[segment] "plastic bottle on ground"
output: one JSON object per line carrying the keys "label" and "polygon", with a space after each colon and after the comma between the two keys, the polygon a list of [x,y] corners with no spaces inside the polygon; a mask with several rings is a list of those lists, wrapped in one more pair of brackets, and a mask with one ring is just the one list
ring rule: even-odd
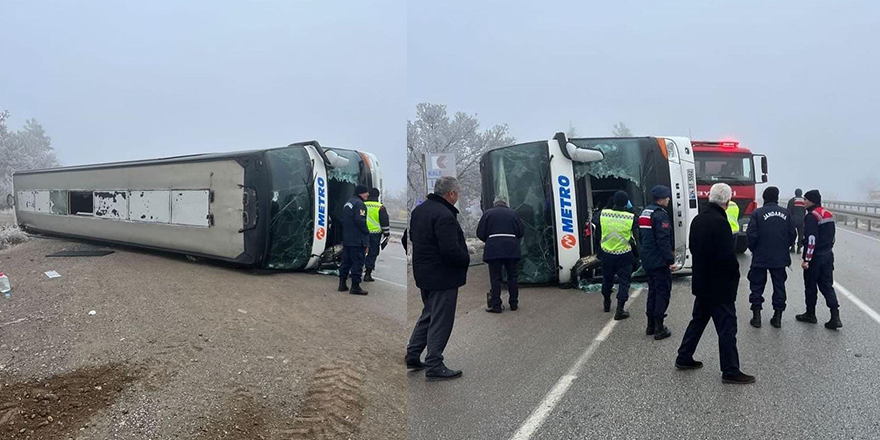
{"label": "plastic bottle on ground", "polygon": [[7,276],[0,271],[0,293],[4,294],[6,298],[11,298],[11,287]]}

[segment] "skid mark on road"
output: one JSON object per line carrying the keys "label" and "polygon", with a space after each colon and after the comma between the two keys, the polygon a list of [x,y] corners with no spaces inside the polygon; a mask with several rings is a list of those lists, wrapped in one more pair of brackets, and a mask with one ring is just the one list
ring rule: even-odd
{"label": "skid mark on road", "polygon": [[[583,365],[589,360],[598,348],[610,335],[618,322],[611,318],[564,376],[560,378],[517,431],[509,440],[526,440],[530,439],[550,414],[577,378]],[[643,289],[636,289],[630,297],[630,301],[637,298]]]}

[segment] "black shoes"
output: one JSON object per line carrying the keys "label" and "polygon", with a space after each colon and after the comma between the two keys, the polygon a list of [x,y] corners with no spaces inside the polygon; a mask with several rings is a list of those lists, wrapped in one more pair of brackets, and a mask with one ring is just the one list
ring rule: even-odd
{"label": "black shoes", "polygon": [[375,279],[371,276],[372,270],[373,269],[366,269],[363,279],[364,282],[373,282],[374,280]]}
{"label": "black shoes", "polygon": [[611,302],[611,301],[610,297],[606,298],[603,298],[603,312],[610,312]]}
{"label": "black shoes", "polygon": [[662,319],[655,320],[654,340],[661,340],[667,338],[671,336],[671,332],[664,324]]}
{"label": "black shoes", "polygon": [[350,294],[355,295],[366,295],[369,293],[368,292],[360,288],[360,283],[354,282],[352,282],[352,285],[350,290],[349,291]]}
{"label": "black shoes", "polygon": [[512,311],[516,311],[518,308],[518,304],[511,304],[510,306],[510,310]]}
{"label": "black shoes", "polygon": [[502,313],[504,309],[503,304],[502,306],[497,308],[492,307],[488,307],[484,310],[487,312],[492,313]]}
{"label": "black shoes", "polygon": [[839,316],[839,308],[835,308],[830,310],[831,314],[831,319],[825,324],[825,328],[835,330],[843,326]]}
{"label": "black shoes", "polygon": [[698,369],[703,367],[703,363],[699,361],[696,361],[692,359],[676,359],[675,363],[675,367],[680,370],[687,370]]}
{"label": "black shoes", "polygon": [[646,329],[645,334],[650,336],[655,334],[655,323],[654,319],[649,317],[647,321],[647,325]]}
{"label": "black shoes", "polygon": [[741,372],[739,372],[732,374],[722,374],[722,383],[739,384],[750,384],[755,382],[755,377],[750,375],[745,374]]}
{"label": "black shoes", "polygon": [[756,328],[761,328],[761,310],[759,309],[753,309],[753,316],[751,320],[750,321],[750,325],[751,325]]}
{"label": "black shoes", "polygon": [[621,320],[626,319],[630,316],[629,312],[625,311],[624,308],[625,302],[623,301],[618,301],[617,305],[616,312],[613,319],[618,321]]}
{"label": "black shoes", "polygon": [[346,278],[341,277],[339,281],[338,291],[343,292],[349,290],[349,287],[346,282]]}
{"label": "black shoes", "polygon": [[437,381],[448,380],[458,378],[462,376],[462,370],[452,370],[441,364],[440,366],[427,370],[425,374],[427,381]]}
{"label": "black shoes", "polygon": [[818,321],[815,315],[815,312],[810,312],[808,311],[803,314],[800,314],[795,316],[796,320],[802,322],[812,323],[814,324],[818,322]]}
{"label": "black shoes", "polygon": [[774,310],[774,314],[770,321],[771,326],[775,328],[781,328],[781,326],[782,310]]}
{"label": "black shoes", "polygon": [[426,365],[422,362],[418,358],[414,359],[407,355],[405,358],[406,365],[408,370],[412,370],[416,371],[426,368]]}

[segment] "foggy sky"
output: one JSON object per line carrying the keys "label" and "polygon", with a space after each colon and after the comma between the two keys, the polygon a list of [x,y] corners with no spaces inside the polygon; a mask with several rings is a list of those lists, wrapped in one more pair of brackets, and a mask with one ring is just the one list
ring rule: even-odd
{"label": "foggy sky", "polygon": [[36,118],[44,125],[64,166],[194,153],[266,148],[314,139],[325,145],[375,152],[383,167],[386,190],[404,190],[406,91],[406,0],[358,2],[276,1],[127,2],[109,1],[65,2],[1,2],[0,13],[0,108],[11,111],[10,129],[19,129],[26,118]]}
{"label": "foggy sky", "polygon": [[624,120],[636,135],[690,135],[699,141],[736,137],[746,147],[769,156],[769,181],[789,196],[795,187],[819,188],[826,197],[862,198],[855,181],[878,173],[880,153],[876,143],[880,102],[880,2],[752,1],[725,2],[711,1],[663,2],[625,1],[603,2],[526,2],[450,0],[445,2],[413,2],[409,3],[408,72],[409,118],[418,102],[447,103],[449,112],[477,113],[484,127],[507,122],[519,142],[547,139],[573,122],[580,136],[610,136],[613,123]]}

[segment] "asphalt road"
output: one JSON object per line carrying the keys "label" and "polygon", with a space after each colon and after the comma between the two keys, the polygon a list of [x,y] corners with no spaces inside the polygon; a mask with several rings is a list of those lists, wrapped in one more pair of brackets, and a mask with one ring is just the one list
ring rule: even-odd
{"label": "asphalt road", "polygon": [[[756,385],[721,384],[715,329],[707,328],[695,357],[706,364],[702,370],[680,372],[672,365],[693,305],[689,278],[676,279],[667,322],[674,336],[659,342],[644,335],[646,290],[628,303],[632,318],[611,325],[611,314],[602,313],[600,294],[553,288],[530,288],[522,290],[519,311],[495,315],[482,312],[488,285],[485,266],[472,267],[468,285],[461,292],[456,325],[446,355],[447,366],[464,370],[464,378],[448,382],[426,383],[422,373],[408,373],[408,439],[576,439],[591,438],[636,439],[768,438],[781,439],[880,439],[880,323],[838,290],[844,329],[830,332],[821,325],[829,316],[820,295],[818,311],[820,325],[795,322],[794,315],[804,310],[802,272],[796,258],[787,285],[789,299],[781,330],[770,327],[769,285],[762,329],[749,326],[747,273],[750,256],[741,256],[741,278],[738,301],[738,342],[742,371],[758,376]],[[880,236],[838,227],[836,277],[839,284],[869,308],[880,311],[880,275],[873,266],[880,258]],[[409,289],[408,322],[412,325],[418,312],[416,291]]]}

